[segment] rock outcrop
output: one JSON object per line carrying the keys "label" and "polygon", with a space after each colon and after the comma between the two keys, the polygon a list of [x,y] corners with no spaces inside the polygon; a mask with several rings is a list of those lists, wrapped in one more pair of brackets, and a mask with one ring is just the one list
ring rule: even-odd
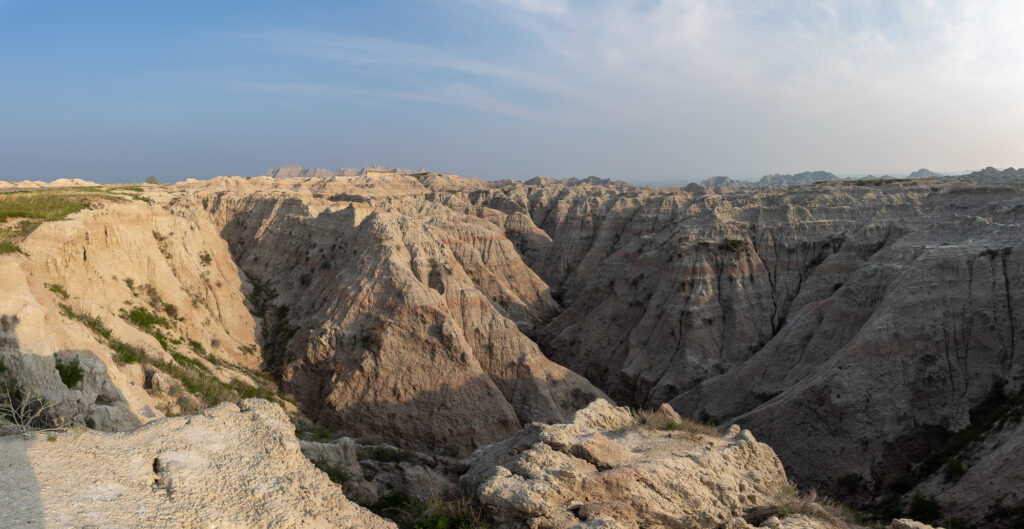
{"label": "rock outcrop", "polygon": [[264,528],[393,528],[397,526],[346,500],[342,488],[313,466],[300,452],[299,443],[283,409],[266,401],[255,399],[221,405],[192,416],[157,420],[128,433],[100,433],[89,430],[0,437],[0,486],[4,499],[0,514],[0,527],[33,527]]}
{"label": "rock outcrop", "polygon": [[[813,502],[805,502],[799,511],[783,507],[796,499],[780,462],[769,446],[757,442],[749,431],[733,428],[724,437],[711,429],[688,422],[673,423],[669,428],[652,428],[677,417],[669,406],[649,415],[646,422],[625,408],[617,408],[600,399],[577,413],[569,423],[553,425],[531,424],[507,440],[478,449],[471,457],[471,467],[461,480],[474,489],[486,515],[501,527],[567,528],[571,527],[662,528],[714,527],[749,528],[748,519],[767,527],[846,527],[845,523]],[[772,516],[774,525],[761,523]]]}

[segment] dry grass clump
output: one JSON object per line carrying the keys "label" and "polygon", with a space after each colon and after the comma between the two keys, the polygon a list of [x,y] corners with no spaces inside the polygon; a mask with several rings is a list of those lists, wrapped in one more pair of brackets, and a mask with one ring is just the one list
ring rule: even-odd
{"label": "dry grass clump", "polygon": [[715,425],[696,421],[688,418],[678,416],[674,412],[670,415],[660,410],[642,409],[634,411],[639,422],[650,428],[655,429],[671,431],[681,431],[697,435],[705,435],[717,437],[721,435]]}
{"label": "dry grass clump", "polygon": [[773,516],[782,519],[789,516],[802,515],[820,520],[837,527],[846,527],[850,524],[862,524],[855,511],[827,497],[819,497],[814,489],[804,494],[800,493],[794,484],[788,483],[781,492],[781,501],[775,505],[757,506],[748,509],[744,515],[745,520],[752,525],[759,526],[766,520]]}

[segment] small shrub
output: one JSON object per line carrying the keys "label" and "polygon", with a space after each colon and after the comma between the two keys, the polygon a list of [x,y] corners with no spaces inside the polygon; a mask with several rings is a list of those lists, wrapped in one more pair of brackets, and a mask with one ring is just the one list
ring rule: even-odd
{"label": "small shrub", "polygon": [[60,303],[58,306],[62,315],[67,318],[71,319],[75,319],[75,312],[70,306],[66,304]]}
{"label": "small shrub", "polygon": [[205,356],[207,355],[205,348],[199,342],[189,339],[188,344],[190,349],[197,354]]}
{"label": "small shrub", "polygon": [[154,310],[158,310],[162,308],[164,304],[159,292],[153,285],[147,284],[142,289],[143,292],[147,299],[149,304]]}
{"label": "small shrub", "polygon": [[79,383],[85,376],[78,357],[74,357],[67,363],[63,362],[60,358],[55,355],[55,367],[62,381],[67,388],[71,389]]}
{"label": "small shrub", "polygon": [[91,429],[95,429],[96,425],[94,419],[90,417],[86,417],[85,421],[84,422],[86,427],[87,427]]}
{"label": "small shrub", "polygon": [[134,325],[146,331],[152,331],[154,327],[158,326],[167,328],[169,324],[167,319],[156,315],[143,307],[133,307],[130,311],[126,312],[122,310],[122,318],[130,322]]}
{"label": "small shrub", "polygon": [[908,511],[908,515],[914,519],[926,523],[930,523],[937,520],[942,516],[941,507],[937,500],[933,497],[927,497],[915,494],[911,499]]}
{"label": "small shrub", "polygon": [[69,298],[69,295],[60,284],[49,284],[47,286],[50,291],[55,293],[62,297],[62,298],[66,300]]}
{"label": "small shrub", "polygon": [[210,253],[209,252],[205,252],[200,255],[200,259],[201,263],[205,266],[210,265],[212,262],[212,257]]}
{"label": "small shrub", "polygon": [[0,417],[10,424],[0,425],[0,436],[7,431],[24,434],[37,429],[52,426],[51,414],[54,404],[35,394],[29,389],[23,388],[5,376],[0,378]]}

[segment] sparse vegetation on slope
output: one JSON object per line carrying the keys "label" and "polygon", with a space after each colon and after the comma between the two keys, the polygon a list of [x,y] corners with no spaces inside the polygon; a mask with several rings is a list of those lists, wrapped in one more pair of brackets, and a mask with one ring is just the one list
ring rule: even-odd
{"label": "sparse vegetation on slope", "polygon": [[[30,234],[44,222],[62,220],[72,214],[93,206],[97,199],[120,200],[132,199],[152,202],[150,199],[141,195],[142,188],[129,186],[106,186],[81,188],[32,190],[18,191],[0,194],[0,254],[11,253],[23,253],[18,243]],[[23,219],[16,222],[12,219]]]}
{"label": "sparse vegetation on slope", "polygon": [[362,505],[372,512],[395,522],[403,529],[481,529],[491,527],[485,520],[476,506],[464,495],[454,494],[441,497],[428,502],[418,500],[402,492],[394,492],[382,496],[374,502]]}
{"label": "sparse vegetation on slope", "polygon": [[83,378],[84,374],[79,358],[75,357],[69,361],[65,362],[55,355],[55,367],[64,385],[70,389],[74,388]]}

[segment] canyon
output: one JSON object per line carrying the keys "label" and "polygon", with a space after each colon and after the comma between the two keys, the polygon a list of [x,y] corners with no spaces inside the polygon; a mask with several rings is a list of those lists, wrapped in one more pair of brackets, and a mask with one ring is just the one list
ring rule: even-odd
{"label": "canyon", "polygon": [[[561,526],[608,518],[646,526],[695,515],[684,526],[742,525],[743,510],[777,501],[788,478],[886,520],[908,514],[953,526],[1012,527],[1024,518],[1022,440],[1024,407],[1024,218],[1024,171],[988,169],[964,176],[882,180],[829,180],[753,187],[713,181],[676,188],[650,188],[597,178],[490,182],[441,173],[384,170],[324,171],[290,166],[256,177],[220,177],[177,184],[44,190],[84,206],[61,218],[16,230],[17,215],[2,219],[18,249],[0,255],[0,352],[4,374],[52,404],[53,415],[106,432],[145,431],[149,422],[164,426],[219,402],[258,397],[274,403],[302,430],[427,453],[441,451],[468,461],[467,480],[498,523]],[[645,509],[642,491],[628,508],[610,503],[618,485],[593,477],[606,472],[663,480],[629,454],[648,453],[662,465],[694,472],[684,483],[699,483],[702,473],[672,459],[671,450],[688,451],[723,474],[772,469],[765,481],[726,480],[731,490],[755,490],[748,504],[708,499],[701,508]],[[580,413],[596,402],[668,411],[730,431],[675,448],[616,411],[620,425],[588,423]],[[528,498],[545,486],[559,489],[559,503]],[[587,501],[568,493],[582,482],[594,485]],[[236,421],[246,407],[215,412]],[[64,376],[72,362],[81,370],[79,381]],[[738,443],[734,423],[749,430]],[[355,506],[336,516],[363,516]]]}

